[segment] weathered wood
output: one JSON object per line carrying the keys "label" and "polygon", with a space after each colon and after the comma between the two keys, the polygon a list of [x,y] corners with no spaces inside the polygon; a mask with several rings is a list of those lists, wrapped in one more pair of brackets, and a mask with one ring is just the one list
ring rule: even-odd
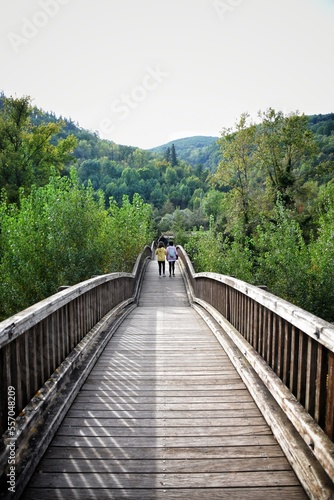
{"label": "weathered wood", "polygon": [[[162,491],[165,498],[214,498],[219,491],[219,498],[233,498],[233,489],[249,498],[261,498],[261,492],[279,492],[289,498],[306,498],[305,493],[248,391],[217,341],[200,317],[188,304],[179,305],[183,284],[179,275],[173,281],[158,279],[155,263],[151,263],[145,278],[139,307],[132,312],[115,333],[81,390],[54,438],[22,498],[48,498],[50,488],[78,498],[87,491],[92,498],[125,498],[133,494],[137,499],[158,498]],[[160,294],[155,293],[157,286],[161,287]],[[168,299],[160,298],[167,293]]]}
{"label": "weathered wood", "polygon": [[[195,416],[192,418],[173,418],[169,416],[168,421],[168,428],[173,427],[185,427],[189,428],[194,427],[212,427],[216,426],[232,428],[236,426],[261,426],[263,422],[262,416],[256,416],[250,417],[246,415],[241,416],[231,418],[227,416],[211,418],[200,418]],[[156,428],[158,427],[166,427],[166,418],[156,418],[153,416],[150,418],[140,418],[140,414],[138,417],[129,418],[107,417],[98,418],[98,417],[80,419],[81,421],[82,428],[89,427],[124,427],[128,428],[145,427]],[[67,416],[63,421],[62,426],[75,427],[79,418]]]}
{"label": "weathered wood", "polygon": [[[129,311],[137,299],[135,290],[139,290],[142,273],[151,251],[148,247],[137,260],[133,273],[116,273],[99,277],[69,288],[0,323],[0,341],[1,361],[5,362],[0,379],[0,435],[0,466],[1,488],[5,485],[9,464],[7,459],[12,438],[7,430],[7,387],[13,387],[15,392],[15,409],[16,421],[15,446],[16,490],[19,495],[29,476],[39,453],[43,453],[53,432],[52,427],[59,424],[59,420],[62,410],[66,411],[68,402],[60,397],[59,408],[55,409],[57,399],[62,391],[69,394],[84,377],[85,370],[89,370],[104,345],[104,329],[112,324],[116,325],[121,319],[124,311]],[[45,434],[40,436],[39,442],[32,453],[29,448],[37,429],[43,427]],[[92,311],[91,303],[99,304],[97,309]],[[82,359],[87,364],[81,371]],[[77,381],[73,380],[73,372],[77,373]],[[95,339],[99,339],[100,345],[95,345]],[[46,422],[50,422],[50,428],[46,428]],[[94,346],[95,354],[90,351]]]}
{"label": "weathered wood", "polygon": [[[195,306],[208,323],[237,368],[278,440],[301,480],[309,496],[314,500],[331,498],[334,493],[334,486],[331,478],[332,458],[329,452],[332,448],[331,443],[312,419],[296,401],[277,377],[264,362],[256,352],[230,324],[216,311],[210,306],[201,301],[205,310],[211,311],[209,317]],[[316,450],[317,454],[320,458],[320,465],[302,440],[314,443],[312,449]],[[266,388],[257,378],[254,371],[249,369],[249,363],[265,382]],[[273,403],[273,397],[278,401],[285,414]],[[245,359],[236,353],[243,352]],[[217,327],[213,322],[212,317],[217,321]],[[287,415],[293,423],[288,420]]]}
{"label": "weathered wood", "polygon": [[[143,488],[119,489],[109,488],[108,490],[100,489],[93,489],[89,488],[77,490],[75,496],[76,500],[90,500],[94,499],[113,500],[113,499],[120,500],[124,499],[131,500],[137,500],[141,499],[150,500],[190,500],[202,500],[209,497],[207,488],[186,488],[178,489],[170,488],[166,489],[164,485],[160,483],[159,487],[147,489]],[[299,487],[290,486],[282,488],[270,487],[264,488],[252,487],[251,489],[247,487],[234,488],[220,488],[210,489],[210,500],[282,500],[283,491],[286,498],[290,500],[305,500],[305,494],[301,492]],[[53,500],[58,497],[64,500],[73,500],[73,490],[69,488],[46,488],[42,490],[43,492],[43,500]],[[36,500],[40,499],[41,490],[37,488],[31,488],[27,493],[26,500]]]}
{"label": "weathered wood", "polygon": [[208,472],[184,474],[167,473],[167,466],[166,471],[162,473],[149,474],[145,473],[128,473],[125,471],[119,474],[109,472],[96,474],[89,472],[71,474],[59,472],[54,473],[44,472],[31,481],[31,487],[48,488],[56,488],[60,486],[67,487],[70,485],[73,490],[87,488],[103,489],[104,490],[117,487],[118,489],[129,488],[148,488],[155,489],[158,484],[165,489],[172,488],[202,488],[205,484],[209,485],[210,491],[214,488],[239,488],[242,484],[242,487],[247,488],[261,487],[266,488],[275,485],[283,491],[283,488],[298,485],[298,481],[295,475],[292,471],[283,471],[279,470],[267,472],[257,471],[255,475],[254,472],[240,472],[222,473]]}
{"label": "weathered wood", "polygon": [[328,365],[327,386],[327,390],[329,402],[327,406],[326,419],[325,427],[328,435],[334,440],[334,353],[329,353],[328,358]]}
{"label": "weathered wood", "polygon": [[[238,295],[244,296],[265,308],[274,317],[268,332],[271,349],[268,356],[264,358],[276,374],[289,388],[296,399],[307,411],[312,418],[298,418],[302,414],[295,404],[285,403],[291,399],[287,392],[283,399],[280,394],[277,399],[295,426],[312,450],[330,477],[334,477],[333,446],[316,424],[317,421],[331,439],[333,435],[331,420],[334,413],[334,403],[332,383],[333,378],[330,374],[330,368],[327,364],[326,358],[330,359],[334,352],[334,327],[329,323],[265,291],[236,279],[212,273],[195,273],[187,256],[180,248],[180,259],[186,274],[192,277],[186,279],[186,283],[191,283],[193,289],[187,292],[192,301],[215,306],[211,300],[213,288],[226,290],[226,300],[231,301],[232,314],[225,319],[237,330],[243,313]],[[280,390],[276,382],[269,387],[277,395]],[[253,328],[259,328],[259,323],[255,323],[249,313],[247,320],[253,324]],[[224,304],[216,305],[218,313],[224,314]],[[259,350],[257,344],[250,338],[252,348]],[[326,353],[317,354],[320,345]],[[245,331],[238,331],[246,339]],[[263,373],[265,381],[268,376]],[[254,332],[254,339],[258,335]],[[324,364],[318,366],[319,361]],[[240,350],[244,347],[239,344]]]}
{"label": "weathered wood", "polygon": [[[139,411],[135,409],[117,410],[111,413],[110,410],[98,410],[94,409],[94,416],[97,418],[107,418],[112,416],[119,418],[152,418],[153,416],[160,419],[168,418],[170,415],[170,410],[164,410],[144,411],[146,410]],[[233,418],[238,411],[238,416],[259,416],[260,412],[257,407],[245,410],[240,410],[235,408],[220,410],[210,410],[210,416],[207,410],[196,409],[195,417],[196,416],[200,418],[205,418],[209,416],[209,418]],[[71,409],[68,414],[70,417],[83,419],[91,417],[92,413],[88,407],[86,410],[75,410]],[[194,411],[178,410],[173,410],[173,417],[178,418],[194,418]]]}
{"label": "weathered wood", "polygon": [[[190,473],[194,474],[203,472],[203,471],[216,473],[239,472],[255,472],[259,471],[270,472],[290,470],[290,466],[285,457],[262,458],[258,457],[246,458],[234,458],[233,460],[225,458],[216,459],[196,458],[191,460],[173,459],[154,459],[148,458],[145,460],[121,459],[106,459],[102,460],[94,459],[87,460],[64,457],[60,462],[59,459],[50,458],[43,461],[43,467],[50,473],[62,472],[71,473],[76,473],[79,467],[81,472],[102,473],[104,472],[117,473],[164,473],[167,469],[169,474],[174,473]],[[38,472],[43,473],[43,469],[39,468]]]}
{"label": "weathered wood", "polygon": [[[118,331],[70,411],[39,469],[23,498],[49,498],[51,489],[63,498],[85,498],[136,498],[160,498],[205,498],[210,487],[210,498],[233,498],[237,489],[237,499],[269,497],[305,498],[305,494],[290,467],[276,459],[283,455],[271,432],[271,428],[282,441],[286,453],[294,467],[299,464],[303,470],[304,486],[312,499],[329,498],[331,487],[327,481],[309,486],[307,478],[313,468],[299,453],[289,449],[293,440],[293,433],[287,420],[288,434],[277,417],[278,411],[270,401],[260,382],[253,376],[247,363],[241,369],[245,381],[250,384],[251,392],[260,396],[258,403],[270,426],[266,425],[226,356],[222,354],[202,320],[191,311],[188,300],[193,300],[192,292],[185,293],[180,278],[159,280],[153,262],[136,310]],[[333,432],[333,407],[334,403],[332,377],[333,327],[266,292],[234,279],[208,273],[195,276],[191,274],[185,279],[195,287],[198,298],[207,301],[226,316],[250,343],[262,354],[277,373],[329,434]],[[109,283],[101,283],[101,293],[92,292],[85,297],[82,289],[61,309],[50,303],[50,314],[35,325],[31,322],[29,334],[21,343],[19,331],[26,319],[7,326],[4,333],[10,341],[7,358],[24,364],[26,372],[9,373],[9,381],[17,384],[19,397],[22,402],[33,389],[38,379],[35,368],[39,362],[45,376],[55,369],[65,354],[79,342],[86,327],[92,328],[113,294]],[[295,425],[306,441],[312,436],[312,446],[327,470],[331,471],[320,435],[303,420]],[[292,420],[296,417],[290,398],[272,381],[264,369],[262,374]],[[40,362],[30,359],[27,353],[31,346],[30,337],[46,353]],[[115,295],[120,297],[129,292],[129,276],[120,288],[118,279],[115,284]],[[64,456],[60,471],[49,456]],[[240,350],[251,360],[254,353],[241,343]],[[235,366],[240,366],[240,353],[233,351]],[[256,457],[266,458],[268,467],[257,463]],[[61,324],[66,335],[62,336],[54,329]]]}
{"label": "weathered wood", "polygon": [[[153,458],[159,460],[186,460],[205,459],[212,460],[223,459],[230,460],[248,458],[259,458],[263,459],[285,457],[282,451],[276,442],[271,445],[230,446],[228,447],[217,446],[211,447],[205,446],[199,447],[161,447],[127,448],[126,450],[115,447],[108,448],[102,446],[95,449],[90,447],[86,447],[82,448],[65,446],[61,447],[51,447],[46,450],[45,459],[61,460],[70,458],[74,460],[91,460],[98,459],[103,461],[110,459],[120,460],[126,458],[129,460],[148,460]],[[44,462],[40,462],[38,470],[42,470]]]}
{"label": "weathered wood", "polygon": [[[325,346],[330,350],[334,350],[334,340],[333,335],[334,329],[333,325],[294,305],[258,287],[249,284],[234,278],[214,273],[196,273],[197,280],[204,279],[209,280],[209,278],[228,285],[233,292],[238,291],[262,305],[290,323],[303,331],[312,338]],[[235,315],[238,308],[234,306],[233,310]],[[210,293],[206,296],[210,299]],[[211,286],[211,296],[212,294],[212,284]]]}

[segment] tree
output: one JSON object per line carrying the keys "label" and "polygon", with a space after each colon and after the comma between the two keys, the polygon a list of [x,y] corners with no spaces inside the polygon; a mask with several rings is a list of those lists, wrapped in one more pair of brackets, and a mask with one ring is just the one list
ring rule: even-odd
{"label": "tree", "polygon": [[315,314],[320,316],[328,321],[334,322],[334,289],[333,285],[334,281],[334,234],[333,230],[334,224],[334,184],[330,182],[325,186],[321,188],[317,202],[319,209],[319,219],[317,225],[317,238],[309,243],[311,260],[310,273],[312,286],[310,288],[310,299],[307,305],[308,309]]}
{"label": "tree", "polygon": [[217,172],[212,179],[222,186],[228,186],[238,194],[233,198],[239,201],[240,212],[246,231],[249,221],[250,187],[251,178],[254,174],[256,164],[255,151],[255,138],[256,128],[254,124],[248,122],[249,117],[245,112],[236,124],[234,132],[230,129],[224,129],[221,138],[217,141],[221,149],[222,159],[218,166]]}
{"label": "tree", "polygon": [[174,144],[172,144],[171,149],[170,157],[171,157],[170,161],[172,166],[174,167],[178,165],[178,160]]}
{"label": "tree", "polygon": [[310,263],[309,252],[304,240],[300,226],[294,219],[294,213],[286,207],[279,197],[270,220],[263,218],[256,230],[253,240],[253,249],[256,255],[255,264],[255,282],[267,285],[271,292],[299,306],[304,307],[307,299],[309,284],[309,275]]}
{"label": "tree", "polygon": [[111,198],[109,212],[110,218],[111,238],[113,243],[110,255],[111,262],[115,262],[115,267],[112,271],[125,271],[130,272],[134,263],[136,257],[142,250],[145,244],[153,240],[152,221],[152,209],[150,205],[144,202],[136,192],[131,203],[127,195],[123,195],[121,207],[115,200]]}
{"label": "tree", "polygon": [[[33,111],[29,97],[17,98],[4,98],[4,108],[0,115],[0,186],[6,190],[9,202],[17,202],[19,198],[19,188],[24,187],[28,192],[32,184],[41,186],[46,184],[51,174],[52,169],[57,169],[59,173],[64,165],[74,158],[70,155],[76,144],[76,139],[70,134],[64,139],[54,140],[62,129],[64,123],[60,121],[56,123],[43,123],[37,126],[32,125],[30,117]],[[39,112],[34,110],[35,115]]]}
{"label": "tree", "polygon": [[280,192],[282,202],[287,206],[291,206],[294,201],[296,188],[298,181],[304,178],[308,172],[317,151],[314,135],[308,126],[309,120],[304,114],[293,113],[288,116],[284,116],[283,112],[277,112],[270,107],[266,112],[259,112],[262,122],[257,130],[256,143],[256,154],[259,161],[259,167],[267,174],[267,181],[274,195],[274,201],[276,201]]}
{"label": "tree", "polygon": [[171,162],[171,148],[168,146],[165,152],[164,157],[165,161],[169,163]]}

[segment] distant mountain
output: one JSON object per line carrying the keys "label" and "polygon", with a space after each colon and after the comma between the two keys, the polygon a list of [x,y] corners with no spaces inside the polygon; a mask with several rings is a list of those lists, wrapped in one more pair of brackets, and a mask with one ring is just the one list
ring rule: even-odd
{"label": "distant mountain", "polygon": [[220,152],[217,143],[218,137],[204,136],[194,136],[192,137],[184,138],[171,141],[163,145],[150,149],[150,151],[159,154],[164,154],[168,147],[170,147],[174,144],[177,156],[181,160],[195,167],[202,165],[204,169],[208,169],[211,171],[215,171],[220,160]]}

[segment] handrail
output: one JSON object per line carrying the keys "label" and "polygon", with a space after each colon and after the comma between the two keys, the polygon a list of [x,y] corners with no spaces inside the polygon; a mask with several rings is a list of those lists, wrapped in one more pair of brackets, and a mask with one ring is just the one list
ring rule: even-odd
{"label": "handrail", "polygon": [[[127,305],[137,300],[143,269],[147,260],[153,253],[148,245],[137,259],[132,273],[113,273],[92,278],[63,290],[45,299],[0,323],[0,365],[1,369],[0,386],[0,437],[0,454],[5,449],[4,432],[8,434],[9,418],[15,419],[39,390],[89,332],[114,308],[120,304]],[[9,388],[13,395],[9,394]]]}
{"label": "handrail", "polygon": [[[209,272],[196,273],[188,256],[182,247],[178,245],[178,254],[183,266],[189,286],[187,288],[190,302],[199,304],[205,308],[214,316],[216,311],[234,328],[241,336],[262,358],[282,383],[275,391],[266,378],[266,374],[259,363],[254,368],[326,471],[330,477],[334,478],[334,446],[332,442],[334,437],[334,326],[327,322],[262,289],[232,277]],[[245,352],[245,342],[238,341],[236,334],[233,340],[238,343],[240,348]],[[252,363],[252,355],[249,351],[247,359]],[[304,412],[302,416],[301,406]]]}

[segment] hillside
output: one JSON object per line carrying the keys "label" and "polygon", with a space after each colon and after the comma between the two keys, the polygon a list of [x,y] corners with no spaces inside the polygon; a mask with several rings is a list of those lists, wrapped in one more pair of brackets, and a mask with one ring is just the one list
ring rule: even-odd
{"label": "hillside", "polygon": [[219,162],[220,156],[219,148],[217,144],[218,137],[204,136],[195,136],[191,137],[178,139],[157,147],[150,149],[151,152],[159,154],[164,154],[168,147],[170,147],[174,144],[177,156],[181,160],[194,167],[201,165],[203,169],[207,169],[211,171],[215,171]]}

